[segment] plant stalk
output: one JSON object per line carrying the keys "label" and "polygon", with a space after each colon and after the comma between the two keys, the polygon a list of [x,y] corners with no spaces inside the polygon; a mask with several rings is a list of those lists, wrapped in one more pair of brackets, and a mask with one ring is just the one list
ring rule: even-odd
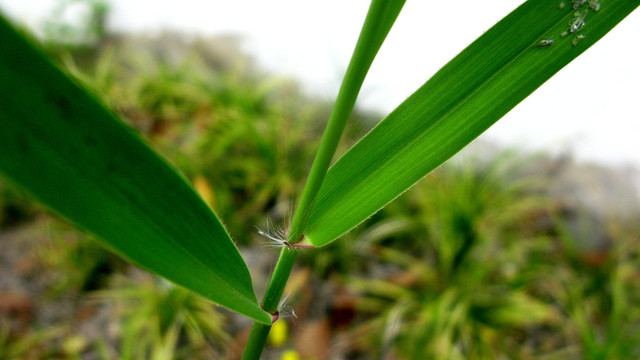
{"label": "plant stalk", "polygon": [[[330,165],[347,122],[355,105],[356,99],[366,75],[379,49],[396,19],[406,0],[373,0],[370,6],[353,54],[331,113],[299,202],[287,233],[287,243],[296,244],[302,240],[306,224],[311,213],[312,207]],[[277,312],[278,305],[298,252],[296,248],[289,246],[283,246],[264,298],[262,308],[273,315]],[[271,326],[254,322],[242,358],[244,360],[254,360],[259,359],[267,339]]]}
{"label": "plant stalk", "polygon": [[300,242],[303,237],[306,224],[311,213],[312,207],[328,170],[349,117],[355,105],[356,100],[366,75],[376,55],[404,4],[406,0],[373,0],[371,4],[341,86],[322,138],[299,202],[293,217],[287,236],[287,241],[293,244]]}
{"label": "plant stalk", "polygon": [[[278,310],[278,305],[298,253],[298,249],[284,245],[281,250],[279,257],[263,300],[263,309],[271,314],[275,314]],[[246,345],[243,353],[242,360],[248,360],[259,359],[267,339],[271,326],[254,322]]]}

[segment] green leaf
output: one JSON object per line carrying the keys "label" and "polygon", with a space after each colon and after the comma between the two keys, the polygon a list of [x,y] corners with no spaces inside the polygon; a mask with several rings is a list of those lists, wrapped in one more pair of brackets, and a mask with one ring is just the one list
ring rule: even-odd
{"label": "green leaf", "polygon": [[96,234],[104,244],[139,265],[222,305],[269,325],[272,319],[260,306],[255,296],[247,267],[230,237],[217,217],[182,176],[100,103],[72,81],[11,27],[5,20],[0,18],[0,172],[45,204],[80,227]]}
{"label": "green leaf", "polygon": [[[313,208],[306,230],[304,243],[320,246],[329,243],[359,224],[402,193],[473,140],[567,64],[601,38],[640,4],[640,0],[615,0],[603,1],[598,11],[593,10],[597,1],[589,1],[575,9],[571,1],[548,0],[533,0],[525,3],[503,19],[453,59],[344,155],[329,170]],[[575,106],[573,100],[580,97],[579,88],[568,89],[567,106]],[[577,31],[571,33],[571,25],[576,23],[580,28],[582,16],[585,24]]]}

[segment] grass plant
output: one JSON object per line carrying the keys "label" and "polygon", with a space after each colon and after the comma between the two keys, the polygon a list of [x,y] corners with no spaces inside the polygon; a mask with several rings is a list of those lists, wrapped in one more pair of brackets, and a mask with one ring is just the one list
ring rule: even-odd
{"label": "grass plant", "polygon": [[[527,1],[473,42],[341,157],[331,165],[364,78],[405,2],[401,0],[373,0],[295,211],[279,242],[281,251],[262,302],[258,302],[247,266],[224,224],[181,173],[126,124],[99,97],[88,91],[51,63],[41,50],[4,20],[0,20],[0,93],[0,141],[4,147],[0,160],[0,169],[7,181],[23,189],[71,223],[96,235],[102,244],[136,264],[206,298],[255,320],[242,359],[259,359],[272,324],[279,319],[278,304],[299,251],[327,245],[366,220],[468,144],[562,68],[594,44],[640,4],[639,0],[582,1],[562,2],[542,0]],[[492,175],[500,163],[486,168],[468,170],[444,182],[442,188],[426,191],[431,205],[421,205],[442,222],[422,230],[428,237],[438,265],[435,269],[417,266],[421,260],[382,248],[378,250],[401,266],[410,265],[421,279],[438,279],[436,291],[418,282],[416,291],[385,285],[387,293],[375,294],[396,303],[386,313],[390,324],[409,313],[417,331],[388,330],[384,342],[392,347],[395,341],[406,344],[399,352],[407,358],[476,356],[482,358],[498,355],[492,348],[498,332],[542,322],[557,322],[557,313],[529,293],[527,277],[511,279],[498,268],[467,265],[496,257],[495,249],[509,253],[513,235],[539,205],[539,198],[522,196],[522,185],[516,182],[504,187]],[[183,83],[193,74],[159,63],[149,76],[139,78],[137,101],[153,115],[146,133],[151,138],[166,131],[166,120],[197,116],[201,110],[192,100],[216,91],[199,82]],[[585,315],[571,305],[571,299],[587,297],[587,292],[570,292],[567,308],[577,326],[581,341],[594,357],[630,355],[634,350],[625,346],[627,338],[614,331],[604,340],[584,328]],[[249,208],[265,208],[268,198],[290,196],[298,185],[281,180],[289,178],[288,168],[278,168],[274,180],[250,193]],[[170,314],[156,326],[162,340],[153,348],[154,358],[172,358],[186,314]],[[225,91],[218,101],[243,101],[247,113],[230,115],[249,120],[266,109],[261,92],[246,89],[237,93]],[[617,327],[627,294],[620,280],[626,271],[611,272],[611,326]],[[107,59],[94,75],[95,87],[116,89]],[[276,164],[277,136],[256,142],[256,152],[271,152],[271,164]],[[228,146],[241,136],[260,133],[259,123],[247,121],[238,134],[230,134]],[[193,296],[171,284],[166,301],[185,301]],[[421,228],[404,219],[388,224],[393,232]],[[510,288],[486,286],[488,277],[506,277]],[[250,176],[252,167],[238,160],[232,173]],[[364,288],[380,289],[370,282]],[[530,255],[514,252],[524,260]],[[268,117],[267,125],[278,121]]]}

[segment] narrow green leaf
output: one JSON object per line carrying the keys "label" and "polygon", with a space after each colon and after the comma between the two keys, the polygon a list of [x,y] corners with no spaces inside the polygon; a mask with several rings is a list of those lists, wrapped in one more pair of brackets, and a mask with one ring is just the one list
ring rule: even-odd
{"label": "narrow green leaf", "polygon": [[79,226],[96,234],[104,244],[139,265],[222,305],[264,323],[271,323],[270,315],[262,310],[255,296],[247,267],[230,237],[217,217],[200,198],[186,180],[117,118],[84,90],[75,84],[11,27],[5,20],[0,19],[0,172],[13,182],[30,192],[34,197]]}
{"label": "narrow green leaf", "polygon": [[[459,54],[345,154],[328,172],[314,206],[306,229],[304,242],[317,246],[325,245],[353,228],[387,204],[473,140],[567,64],[601,38],[640,4],[640,0],[583,1],[581,6],[579,1],[531,0],[522,5],[498,23]],[[580,90],[567,89],[569,94]]]}

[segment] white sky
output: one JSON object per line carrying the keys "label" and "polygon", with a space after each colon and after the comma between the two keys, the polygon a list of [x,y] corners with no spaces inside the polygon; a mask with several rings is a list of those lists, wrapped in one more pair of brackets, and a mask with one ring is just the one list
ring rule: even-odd
{"label": "white sky", "polygon": [[[243,49],[255,56],[263,69],[299,79],[310,92],[328,99],[335,96],[369,5],[369,0],[331,0],[315,1],[293,0],[183,0],[179,2],[155,0],[111,0],[111,27],[116,30],[149,32],[170,28],[187,32],[215,35],[232,33],[244,36]],[[557,151],[572,149],[579,159],[606,162],[612,165],[632,164],[640,168],[640,10],[637,10],[588,51],[570,64],[508,114],[482,136],[487,140],[534,149]],[[389,112],[421,85],[443,65],[482,33],[520,4],[521,0],[456,1],[408,0],[372,67],[363,88],[359,102],[361,106]],[[37,24],[54,4],[55,0],[0,0],[0,8],[30,24]],[[606,6],[606,0],[601,0],[602,6]]]}

